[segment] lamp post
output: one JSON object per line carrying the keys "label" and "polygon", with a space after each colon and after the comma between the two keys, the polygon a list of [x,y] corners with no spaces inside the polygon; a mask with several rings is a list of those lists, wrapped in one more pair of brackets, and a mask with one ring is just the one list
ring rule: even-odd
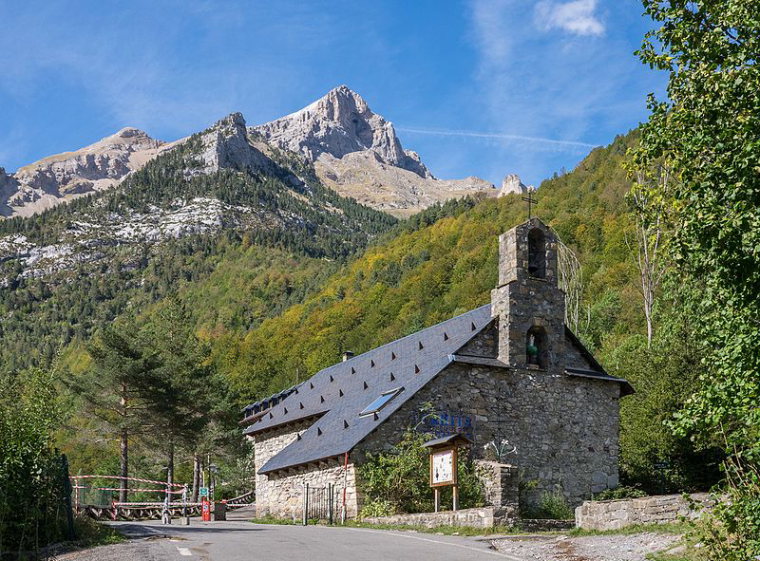
{"label": "lamp post", "polygon": [[209,464],[210,480],[210,489],[211,501],[215,503],[215,489],[216,475],[219,470],[218,466],[214,464]]}

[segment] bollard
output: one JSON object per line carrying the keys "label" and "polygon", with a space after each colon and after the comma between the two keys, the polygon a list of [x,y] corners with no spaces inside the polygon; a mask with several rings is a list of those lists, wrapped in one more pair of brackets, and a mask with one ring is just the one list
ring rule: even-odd
{"label": "bollard", "polygon": [[222,502],[214,502],[213,517],[213,521],[226,521],[226,502],[222,501]]}

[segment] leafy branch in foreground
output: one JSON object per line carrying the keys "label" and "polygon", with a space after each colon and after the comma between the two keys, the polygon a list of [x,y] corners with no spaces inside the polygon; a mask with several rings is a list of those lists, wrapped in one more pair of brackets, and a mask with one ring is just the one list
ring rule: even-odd
{"label": "leafy branch in foreground", "polygon": [[659,189],[670,219],[668,251],[676,281],[684,287],[684,304],[704,353],[699,387],[673,425],[676,431],[704,443],[720,445],[730,456],[724,467],[728,500],[720,498],[711,529],[701,535],[707,554],[726,561],[750,559],[760,554],[760,496],[757,492],[757,475],[760,462],[760,290],[760,145],[757,134],[760,129],[760,13],[755,2],[743,0],[670,0],[644,0],[645,11],[660,27],[648,33],[638,55],[646,65],[669,73],[668,100],[662,101],[650,96],[650,119],[642,128],[641,146],[636,152],[636,163],[643,168],[660,160],[678,179]]}

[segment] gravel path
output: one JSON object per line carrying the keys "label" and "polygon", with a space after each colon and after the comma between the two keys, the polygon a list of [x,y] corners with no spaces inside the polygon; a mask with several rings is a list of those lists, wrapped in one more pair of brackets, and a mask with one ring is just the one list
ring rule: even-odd
{"label": "gravel path", "polygon": [[154,544],[144,541],[128,541],[122,543],[97,547],[85,550],[79,550],[55,557],[56,561],[157,561],[164,558],[157,555],[162,550],[157,550]]}
{"label": "gravel path", "polygon": [[676,535],[647,532],[641,534],[570,537],[565,535],[553,536],[517,536],[513,538],[494,540],[493,545],[498,551],[528,560],[549,561],[645,561],[647,554],[670,549],[680,540],[680,536]]}

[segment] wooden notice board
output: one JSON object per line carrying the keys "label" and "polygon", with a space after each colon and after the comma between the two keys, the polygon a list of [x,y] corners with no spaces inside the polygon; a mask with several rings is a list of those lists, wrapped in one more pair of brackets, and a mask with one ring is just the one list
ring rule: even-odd
{"label": "wooden notice board", "polygon": [[430,487],[436,487],[449,486],[457,484],[457,447],[436,449],[430,452]]}

